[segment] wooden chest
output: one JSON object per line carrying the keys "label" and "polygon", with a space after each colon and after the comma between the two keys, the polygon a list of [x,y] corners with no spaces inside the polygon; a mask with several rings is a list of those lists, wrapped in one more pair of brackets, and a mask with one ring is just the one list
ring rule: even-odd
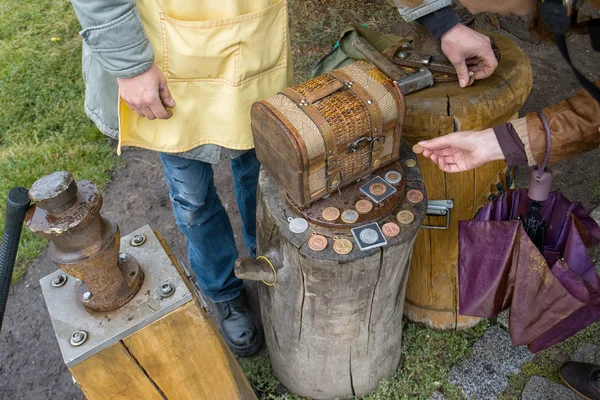
{"label": "wooden chest", "polygon": [[402,92],[393,82],[372,65],[364,62],[356,63],[320,76],[282,92],[269,99],[255,103],[251,109],[252,127],[257,157],[282,187],[292,201],[301,206],[305,206],[369,174],[375,170],[398,159],[406,106]]}

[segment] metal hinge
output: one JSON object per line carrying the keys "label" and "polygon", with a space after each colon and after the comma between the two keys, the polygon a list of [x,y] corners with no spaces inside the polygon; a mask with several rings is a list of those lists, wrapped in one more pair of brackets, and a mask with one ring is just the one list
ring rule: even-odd
{"label": "metal hinge", "polygon": [[439,229],[444,230],[449,228],[450,222],[450,212],[454,205],[452,200],[429,200],[428,202],[427,215],[432,216],[446,216],[446,221],[445,226],[440,226],[422,225],[422,228],[433,229]]}

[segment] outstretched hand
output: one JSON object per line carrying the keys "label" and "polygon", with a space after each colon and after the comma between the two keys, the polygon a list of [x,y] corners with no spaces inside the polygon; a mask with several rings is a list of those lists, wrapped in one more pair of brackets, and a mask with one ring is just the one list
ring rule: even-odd
{"label": "outstretched hand", "polygon": [[442,170],[446,172],[458,172],[467,171],[492,161],[505,159],[493,129],[488,129],[483,131],[467,131],[451,133],[437,138],[419,142],[423,149],[423,156],[430,158]]}
{"label": "outstretched hand", "polygon": [[441,40],[442,51],[454,66],[458,75],[460,87],[465,87],[469,85],[470,81],[470,72],[472,72],[475,80],[484,79],[492,75],[498,65],[498,62],[493,51],[490,38],[471,29],[459,23],[442,35]]}
{"label": "outstretched hand", "polygon": [[139,75],[129,78],[117,78],[121,98],[125,101],[129,108],[138,113],[141,117],[145,117],[152,121],[156,118],[163,119],[168,119],[172,116],[172,112],[166,107],[175,107],[175,102],[168,88],[165,76],[155,64],[149,70]]}

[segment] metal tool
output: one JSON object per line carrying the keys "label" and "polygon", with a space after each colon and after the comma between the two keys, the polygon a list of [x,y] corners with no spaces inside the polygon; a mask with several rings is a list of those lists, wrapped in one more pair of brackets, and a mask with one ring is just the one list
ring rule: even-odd
{"label": "metal tool", "polygon": [[15,262],[23,224],[28,209],[30,205],[27,189],[21,187],[17,187],[10,190],[7,197],[6,206],[6,220],[0,248],[0,331],[2,324]]}
{"label": "metal tool", "polygon": [[422,225],[421,228],[433,229],[437,229],[444,230],[449,228],[450,222],[450,212],[454,205],[452,200],[428,200],[428,204],[427,213],[428,216],[445,216],[446,218],[445,225],[441,226],[429,225]]}

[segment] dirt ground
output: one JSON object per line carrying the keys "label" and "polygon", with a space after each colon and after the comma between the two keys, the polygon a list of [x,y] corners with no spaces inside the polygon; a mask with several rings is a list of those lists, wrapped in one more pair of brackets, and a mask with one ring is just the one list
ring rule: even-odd
{"label": "dirt ground", "polygon": [[[44,254],[30,267],[23,280],[12,286],[0,341],[0,398],[5,399],[80,399],[84,396],[73,383],[70,375],[63,363],[45,305],[38,280],[57,269]],[[104,213],[118,220],[122,233],[126,234],[147,223],[162,233],[178,258],[186,259],[185,241],[174,222],[166,185],[158,157],[154,152],[134,149],[125,151],[123,157],[125,165],[117,169],[104,194]],[[523,108],[521,113],[537,111],[544,106],[555,103],[572,94],[580,87],[556,49],[550,45],[536,44],[527,34],[522,22],[515,18],[491,18],[482,16],[477,18],[476,26],[501,33],[516,41],[529,55],[534,72],[534,85],[529,99]],[[581,200],[588,210],[600,205],[599,190],[593,185],[600,185],[600,152],[596,150],[576,159],[559,163],[553,166],[555,189],[560,189],[568,198]],[[232,219],[236,240],[241,244],[241,225],[234,198],[228,156],[224,154],[222,162],[215,167],[216,185],[226,208]],[[571,51],[575,63],[590,78],[599,79],[600,53],[592,53],[587,36],[570,39]],[[523,167],[520,172],[518,181],[519,185],[526,185],[528,175]]]}

